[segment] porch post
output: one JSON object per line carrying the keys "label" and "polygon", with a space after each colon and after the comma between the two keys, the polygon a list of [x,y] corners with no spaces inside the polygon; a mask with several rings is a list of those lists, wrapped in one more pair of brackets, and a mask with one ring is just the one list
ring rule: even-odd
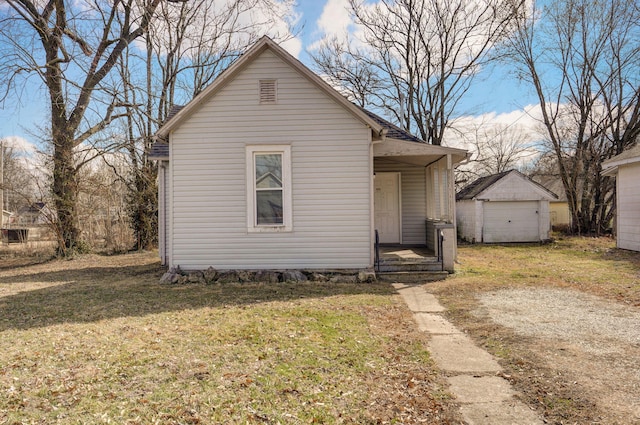
{"label": "porch post", "polygon": [[[452,225],[451,229],[447,229],[447,233],[451,233],[449,235],[445,235],[445,242],[443,245],[443,251],[445,244],[450,251],[444,251],[451,253],[450,264],[444,264],[444,254],[443,257],[443,267],[452,273],[454,269],[454,262],[457,258],[457,229],[456,210],[455,187],[455,176],[452,158],[451,154],[447,154],[447,158],[448,184],[449,207],[449,221]],[[446,239],[450,239],[447,244]]]}
{"label": "porch post", "polygon": [[447,170],[448,176],[447,180],[448,186],[447,184],[448,209],[447,214],[448,222],[453,223],[455,227],[456,221],[455,196],[455,178],[454,171],[451,154],[447,154]]}

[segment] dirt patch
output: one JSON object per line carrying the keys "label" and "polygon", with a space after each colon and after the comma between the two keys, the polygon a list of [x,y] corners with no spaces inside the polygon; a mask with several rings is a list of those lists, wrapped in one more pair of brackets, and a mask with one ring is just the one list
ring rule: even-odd
{"label": "dirt patch", "polygon": [[594,402],[598,407],[599,414],[594,419],[604,423],[632,424],[640,422],[640,311],[591,295],[572,290],[548,289],[530,289],[508,289],[481,294],[479,298],[481,307],[474,311],[476,316],[488,318],[499,325],[511,329],[518,335],[533,338],[535,343],[529,345],[532,354],[542,360],[546,368],[551,369],[569,385],[580,387],[583,397]]}
{"label": "dirt patch", "polygon": [[547,245],[524,245],[498,246],[480,245],[460,247],[456,275],[445,281],[424,286],[428,291],[434,293],[448,310],[446,314],[449,320],[472,337],[477,344],[495,356],[504,370],[504,376],[521,395],[522,400],[540,413],[548,424],[640,424],[640,253],[615,249],[615,241],[605,238],[566,238]]}

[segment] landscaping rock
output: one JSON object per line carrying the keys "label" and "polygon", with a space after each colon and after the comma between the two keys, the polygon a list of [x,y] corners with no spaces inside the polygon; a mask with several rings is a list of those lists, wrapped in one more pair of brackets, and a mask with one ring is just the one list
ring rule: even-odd
{"label": "landscaping rock", "polygon": [[205,281],[205,283],[210,284],[215,283],[217,279],[218,275],[218,271],[213,268],[214,267],[209,267],[208,269],[203,272],[203,277]]}
{"label": "landscaping rock", "polygon": [[329,279],[326,275],[319,273],[314,272],[313,274],[312,272],[309,278],[309,279],[314,282],[325,282],[329,280]]}
{"label": "landscaping rock", "polygon": [[211,267],[203,271],[194,271],[186,272],[181,270],[179,266],[170,268],[160,279],[160,283],[165,284],[187,284],[200,283],[200,284],[261,282],[266,283],[291,282],[293,283],[310,281],[317,282],[347,283],[368,282],[376,282],[376,274],[372,271],[364,270],[358,273],[358,275],[337,273],[328,275],[310,271],[304,272],[300,270],[288,270],[284,271],[264,270],[255,271],[241,270],[235,270],[219,271]]}
{"label": "landscaping rock", "polygon": [[287,270],[282,274],[283,281],[288,282],[304,282],[308,280],[307,276],[305,274],[298,270]]}
{"label": "landscaping rock", "polygon": [[217,281],[219,283],[236,283],[239,281],[238,274],[236,271],[224,271],[226,272],[221,272],[218,274]]}
{"label": "landscaping rock", "polygon": [[255,273],[244,270],[239,270],[241,271],[237,271],[238,282],[243,283],[249,282],[253,282],[255,277]]}
{"label": "landscaping rock", "polygon": [[257,271],[254,278],[256,282],[273,283],[278,283],[280,280],[280,275],[278,272],[264,270],[264,271]]}
{"label": "landscaping rock", "polygon": [[330,280],[331,283],[356,283],[359,281],[358,280],[357,276],[353,275],[334,275]]}
{"label": "landscaping rock", "polygon": [[187,275],[189,284],[190,283],[204,283],[204,276],[202,272],[198,271],[193,271],[195,272],[191,272]]}
{"label": "landscaping rock", "polygon": [[162,284],[176,284],[179,278],[179,275],[170,271],[169,271],[165,273],[164,273],[160,280],[161,285]]}
{"label": "landscaping rock", "polygon": [[360,271],[357,278],[359,282],[364,283],[372,283],[376,281],[376,276],[375,272],[371,271]]}

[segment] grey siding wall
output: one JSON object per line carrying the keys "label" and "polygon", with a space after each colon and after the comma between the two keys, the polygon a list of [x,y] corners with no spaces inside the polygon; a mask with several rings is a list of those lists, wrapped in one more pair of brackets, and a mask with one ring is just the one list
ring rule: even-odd
{"label": "grey siding wall", "polygon": [[383,158],[376,158],[374,161],[374,170],[377,172],[401,172],[402,226],[402,243],[408,245],[424,245],[426,242],[425,225],[426,211],[426,176],[424,167],[415,166],[396,162]]}
{"label": "grey siding wall", "polygon": [[640,180],[640,165],[638,163],[619,167],[618,173],[616,181],[617,187],[617,245],[619,248],[640,251],[640,227],[639,223],[640,211],[640,186],[637,185]]}
{"label": "grey siding wall", "polygon": [[478,237],[476,232],[478,219],[476,209],[476,201],[472,200],[462,200],[457,202],[456,203],[456,209],[458,236],[462,239],[469,242],[481,242]]}
{"label": "grey siding wall", "polygon": [[[370,210],[371,198],[370,130],[270,51],[266,51],[199,109],[172,134],[171,145],[172,207],[172,246],[171,265],[179,265],[185,269],[197,269],[211,266],[221,269],[335,268],[360,268],[370,266],[371,240]],[[291,144],[293,231],[284,233],[247,233],[246,171],[245,146],[257,144]],[[276,79],[278,102],[273,105],[259,105],[258,100],[259,79]]]}

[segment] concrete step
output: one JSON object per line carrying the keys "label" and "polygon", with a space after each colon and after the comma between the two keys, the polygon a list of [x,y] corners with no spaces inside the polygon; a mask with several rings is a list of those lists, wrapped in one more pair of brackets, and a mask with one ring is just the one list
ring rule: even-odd
{"label": "concrete step", "polygon": [[405,271],[409,272],[426,271],[442,271],[442,264],[434,261],[435,262],[417,262],[413,263],[399,262],[381,262],[379,266],[380,272],[398,272]]}
{"label": "concrete step", "polygon": [[379,272],[375,274],[378,281],[392,283],[410,283],[414,284],[442,280],[446,279],[449,273],[445,271],[397,271],[393,272]]}

